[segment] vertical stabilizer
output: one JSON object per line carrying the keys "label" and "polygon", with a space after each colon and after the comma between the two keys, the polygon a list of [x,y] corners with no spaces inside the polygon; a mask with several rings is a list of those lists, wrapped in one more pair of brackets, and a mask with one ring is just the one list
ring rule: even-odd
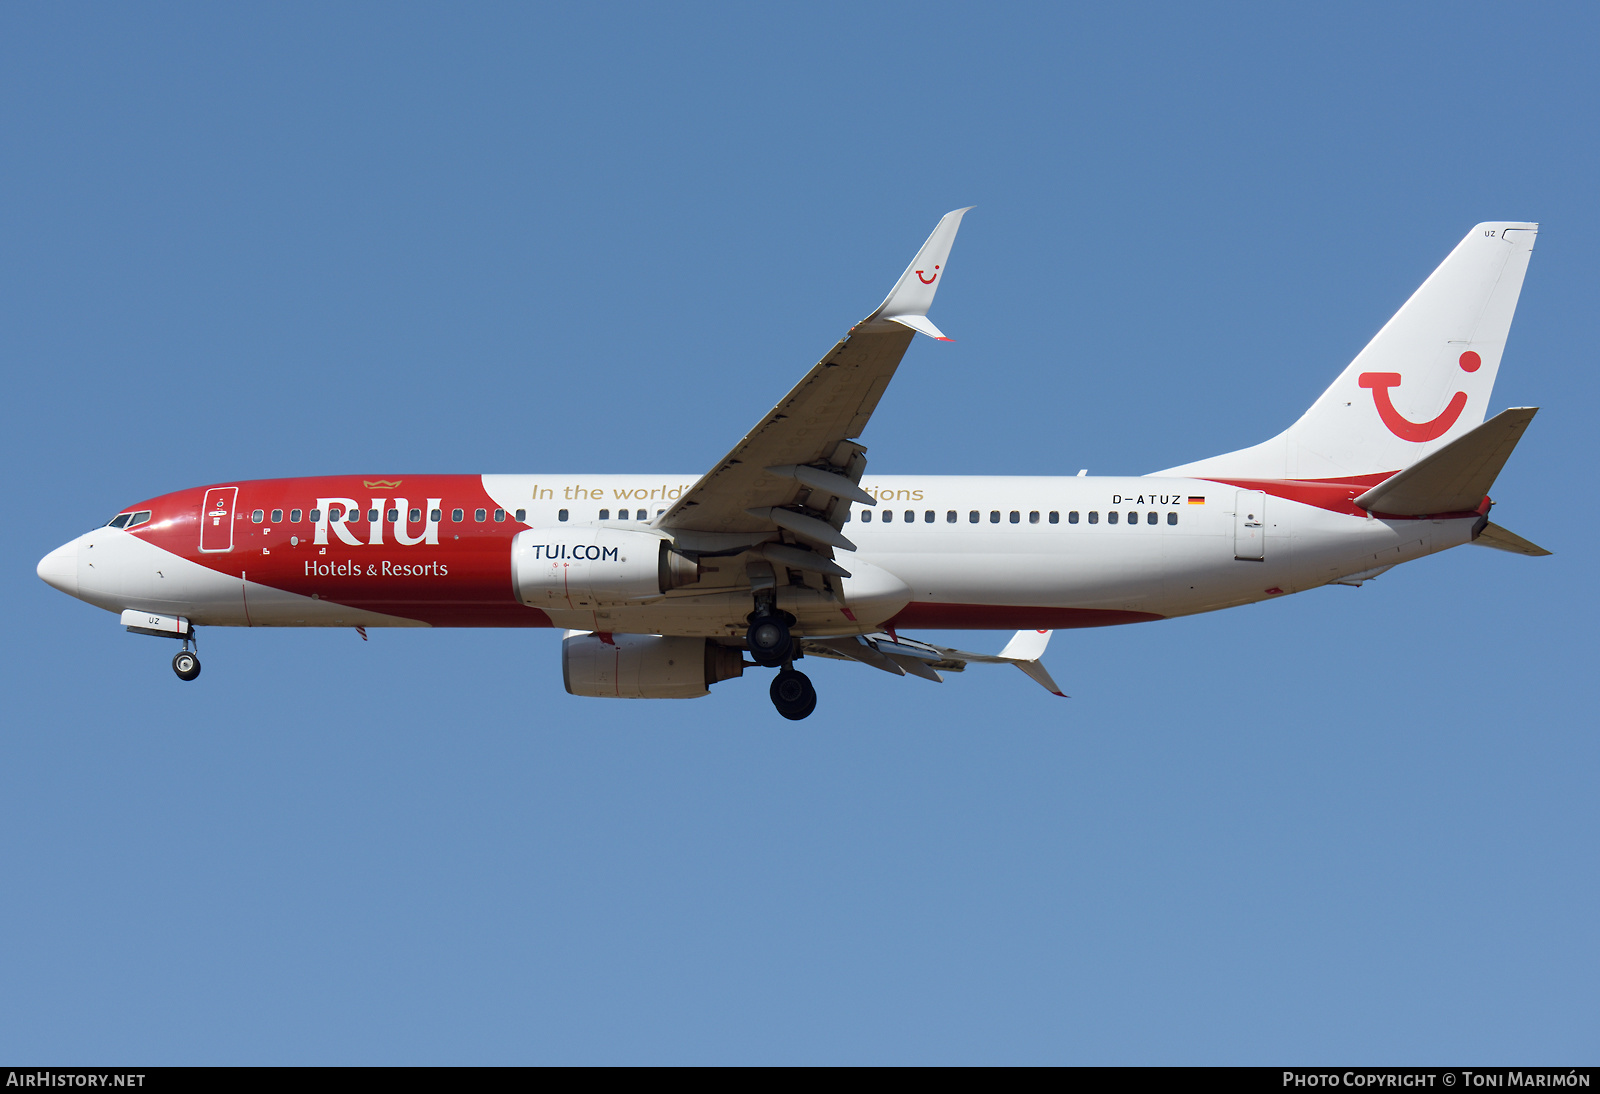
{"label": "vertical stabilizer", "polygon": [[1483,422],[1538,227],[1535,223],[1491,222],[1476,225],[1297,423],[1274,438],[1256,446],[1169,469],[1159,474],[1205,477],[1327,479],[1386,473],[1409,467]]}

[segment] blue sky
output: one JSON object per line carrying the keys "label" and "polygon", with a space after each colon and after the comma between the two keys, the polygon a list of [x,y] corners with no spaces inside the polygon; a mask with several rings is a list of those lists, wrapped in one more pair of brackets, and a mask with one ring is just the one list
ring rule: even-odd
{"label": "blue sky", "polygon": [[[908,1063],[1593,1063],[1598,1048],[1594,516],[1582,478],[1594,459],[1597,154],[1597,14],[1585,5],[714,6],[12,5],[0,13],[0,336],[4,461],[13,490],[2,568],[16,616],[1,669],[7,712],[0,751],[0,1059],[55,1063]],[[939,686],[838,664],[808,665],[823,698],[807,723],[777,720],[755,676],[691,702],[609,703],[564,694],[555,633],[207,631],[201,680],[175,681],[169,648],[38,582],[36,559],[135,500],[206,482],[329,472],[701,472],[886,291],[941,213],[971,203],[933,318],[956,342],[915,344],[865,436],[875,473],[1139,473],[1256,442],[1295,418],[1476,221],[1526,218],[1543,224],[1493,402],[1544,408],[1497,485],[1495,520],[1557,553],[1537,561],[1469,547],[1407,565],[1360,589],[1337,587],[1207,617],[1056,636],[1046,660],[1073,700],[1057,701],[1013,671],[970,671]],[[997,650],[1004,634],[922,635]]]}

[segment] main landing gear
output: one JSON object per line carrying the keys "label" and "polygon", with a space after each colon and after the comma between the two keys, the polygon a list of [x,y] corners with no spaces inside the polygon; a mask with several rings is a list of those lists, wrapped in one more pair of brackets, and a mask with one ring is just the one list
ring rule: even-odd
{"label": "main landing gear", "polygon": [[817,702],[817,692],[807,676],[799,671],[786,667],[779,672],[770,686],[769,693],[775,707],[784,718],[797,721],[808,717],[815,709]]}
{"label": "main landing gear", "polygon": [[769,693],[775,707],[784,718],[791,720],[803,720],[814,711],[817,701],[816,690],[806,675],[792,668],[796,650],[790,628],[794,622],[794,618],[765,604],[760,604],[747,619],[746,645],[757,665],[780,669],[771,685]]}
{"label": "main landing gear", "polygon": [[746,636],[746,645],[757,664],[766,667],[779,667],[792,660],[793,642],[789,628],[794,620],[788,614],[761,608],[746,618],[749,625]]}

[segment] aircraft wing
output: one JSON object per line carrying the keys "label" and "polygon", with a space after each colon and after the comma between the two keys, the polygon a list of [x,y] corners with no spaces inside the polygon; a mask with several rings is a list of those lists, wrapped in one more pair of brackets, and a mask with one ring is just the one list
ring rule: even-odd
{"label": "aircraft wing", "polygon": [[881,306],[849,331],[762,420],[654,524],[672,531],[749,534],[753,540],[782,531],[820,556],[831,557],[832,548],[854,549],[841,531],[850,502],[876,504],[858,485],[865,467],[864,447],[853,442],[862,432],[916,332],[948,341],[927,318],[965,208],[945,214]]}
{"label": "aircraft wing", "polygon": [[1018,631],[999,655],[980,654],[939,646],[889,633],[803,639],[802,646],[806,655],[838,660],[857,661],[896,675],[914,675],[933,682],[942,682],[941,672],[961,672],[971,663],[1012,664],[1053,694],[1066,698],[1040,661],[1053,631]]}

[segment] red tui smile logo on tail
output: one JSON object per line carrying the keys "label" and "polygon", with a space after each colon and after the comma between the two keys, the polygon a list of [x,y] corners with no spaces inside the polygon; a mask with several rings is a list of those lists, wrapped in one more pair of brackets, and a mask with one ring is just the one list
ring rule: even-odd
{"label": "red tui smile logo on tail", "polygon": [[[1402,379],[1399,373],[1361,373],[1357,380],[1360,387],[1372,389],[1376,408],[1383,423],[1395,436],[1408,441],[1420,443],[1434,440],[1446,433],[1457,421],[1468,400],[1466,392],[1457,391],[1443,411],[1436,418],[1423,422],[1412,422],[1401,414],[1393,405],[1389,389],[1401,385]],[[1461,354],[1457,364],[1466,372],[1476,372],[1482,363],[1480,355],[1469,350]]]}

